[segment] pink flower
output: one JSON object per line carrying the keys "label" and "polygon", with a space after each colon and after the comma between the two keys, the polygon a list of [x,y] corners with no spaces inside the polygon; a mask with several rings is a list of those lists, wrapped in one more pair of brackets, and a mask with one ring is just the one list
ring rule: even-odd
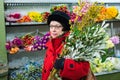
{"label": "pink flower", "polygon": [[84,14],[86,13],[91,5],[90,3],[86,2],[82,9],[81,8],[81,13]]}
{"label": "pink flower", "polygon": [[118,36],[114,36],[109,39],[115,44],[119,44],[120,42],[120,40]]}
{"label": "pink flower", "polygon": [[5,45],[6,49],[9,50],[11,49],[13,45],[11,41],[7,41]]}

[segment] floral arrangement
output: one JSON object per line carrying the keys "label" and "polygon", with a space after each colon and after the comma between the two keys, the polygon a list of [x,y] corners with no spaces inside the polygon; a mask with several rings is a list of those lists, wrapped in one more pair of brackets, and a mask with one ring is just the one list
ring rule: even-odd
{"label": "floral arrangement", "polygon": [[95,73],[105,72],[109,72],[115,69],[115,68],[112,62],[111,61],[106,59],[104,62],[100,59],[102,58],[98,58],[98,57],[94,59],[91,64],[91,70]]}
{"label": "floral arrangement", "polygon": [[30,11],[27,15],[23,15],[19,12],[15,12],[8,14],[6,14],[5,18],[6,16],[6,21],[11,22],[16,22],[14,23],[18,22],[17,23],[32,22],[46,22],[47,18],[50,14],[49,12],[41,12],[43,13],[33,11],[31,13]]}
{"label": "floral arrangement", "polygon": [[37,50],[46,49],[46,46],[45,45],[48,40],[49,40],[50,36],[50,34],[48,33],[46,34],[41,38],[39,36],[35,36],[34,39],[34,43],[32,48],[30,49],[33,51]]}
{"label": "floral arrangement", "polygon": [[11,41],[7,41],[5,46],[6,46],[7,51],[11,54],[13,54],[17,53],[20,49],[24,49],[26,51],[34,51],[39,50],[46,49],[45,43],[47,42],[50,36],[50,35],[51,34],[47,33],[41,37],[38,35],[34,35],[30,33],[23,36],[19,37],[16,37],[12,40]]}
{"label": "floral arrangement", "polygon": [[42,13],[41,13],[43,18],[42,21],[42,22],[46,22],[48,17],[50,14],[49,12],[44,12]]}
{"label": "floral arrangement", "polygon": [[40,80],[41,74],[41,66],[38,62],[32,61],[27,62],[24,66],[21,67],[21,68],[10,73],[10,80]]}
{"label": "floral arrangement", "polygon": [[29,12],[28,15],[32,21],[39,22],[46,22],[47,18],[50,14],[49,12],[45,12],[41,13],[37,12]]}
{"label": "floral arrangement", "polygon": [[[78,5],[79,6],[74,6],[72,15],[71,16],[70,25],[71,23],[71,29],[70,34],[67,38],[65,42],[67,43],[65,44],[61,54],[60,57],[74,59],[72,60],[79,61],[88,61],[92,63],[93,63],[94,59],[99,56],[102,60],[102,61],[109,56],[105,56],[108,55],[106,50],[108,50],[110,48],[114,47],[114,44],[111,40],[107,32],[106,31],[106,27],[110,25],[109,24],[105,24],[104,20],[102,24],[97,23],[96,20],[101,12],[100,12],[102,9],[101,5],[102,6],[104,5],[100,4],[96,3],[98,2],[93,3],[86,1],[81,1],[79,0]],[[57,76],[57,73],[60,71],[53,68],[49,76],[48,80],[54,80],[58,79],[62,80]]]}
{"label": "floral arrangement", "polygon": [[96,21],[101,21],[106,20],[115,19],[116,18],[118,14],[118,10],[115,6],[111,6],[107,8],[108,7],[102,6],[101,5],[102,9],[100,11],[100,13],[99,13],[97,18]]}
{"label": "floral arrangement", "polygon": [[17,23],[30,22],[32,21],[28,15],[25,15],[18,20],[17,19]]}
{"label": "floral arrangement", "polygon": [[32,21],[41,22],[42,22],[42,18],[43,20],[42,15],[42,14],[38,12],[29,12],[28,15],[31,19]]}
{"label": "floral arrangement", "polygon": [[5,45],[7,50],[8,50],[10,54],[13,54],[18,52],[19,51],[19,47],[22,47],[22,42],[19,38],[15,37],[15,39],[11,41],[7,41]]}
{"label": "floral arrangement", "polygon": [[[114,52],[112,52],[114,51],[109,49],[107,50],[106,51],[107,54],[104,55],[106,56],[98,57],[94,58],[92,62],[90,62],[91,66],[91,70],[95,73],[106,72],[110,72],[111,71],[120,68],[118,66],[118,62],[113,61],[118,59],[117,58],[115,59],[114,57],[110,57],[108,56],[113,55]],[[116,45],[120,43],[120,37],[117,35],[110,37],[109,40],[106,41],[107,45],[106,46],[107,48],[111,48],[115,46],[113,45]],[[105,57],[105,59],[103,58]],[[104,59],[104,62],[103,60]]]}
{"label": "floral arrangement", "polygon": [[5,16],[6,21],[11,22],[17,22],[17,20],[18,20],[22,17],[21,13],[17,12],[13,12],[15,13],[10,13]]}
{"label": "floral arrangement", "polygon": [[6,16],[6,21],[10,22],[14,22],[17,23],[15,22],[20,23],[27,22],[31,22],[33,20],[27,15],[23,15],[19,12],[13,12],[11,13],[7,13]]}
{"label": "floral arrangement", "polygon": [[68,5],[62,4],[60,5],[56,5],[51,7],[51,10],[50,8],[51,13],[57,10],[57,11],[61,11],[67,13],[69,15],[70,15],[70,11],[67,6]]}

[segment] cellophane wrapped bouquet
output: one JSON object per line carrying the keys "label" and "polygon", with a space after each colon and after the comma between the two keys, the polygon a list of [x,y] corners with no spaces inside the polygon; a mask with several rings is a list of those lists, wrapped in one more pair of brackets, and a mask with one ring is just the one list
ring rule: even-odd
{"label": "cellophane wrapped bouquet", "polygon": [[[111,48],[115,45],[110,41],[109,37],[109,35],[106,31],[106,27],[110,25],[109,24],[105,24],[105,22],[97,22],[99,17],[100,17],[100,13],[102,8],[103,8],[103,4],[99,4],[96,2],[92,3],[87,1],[79,1],[77,6],[74,6],[71,15],[71,21],[70,19],[71,29],[70,34],[67,38],[65,42],[67,43],[65,44],[61,54],[60,57],[74,59],[72,60],[79,61],[87,61],[92,62],[96,56],[96,55],[102,58],[103,55],[107,55],[106,50],[107,49]],[[59,80],[61,79],[56,76],[59,71],[53,68],[53,69],[50,74],[49,79],[50,80]]]}

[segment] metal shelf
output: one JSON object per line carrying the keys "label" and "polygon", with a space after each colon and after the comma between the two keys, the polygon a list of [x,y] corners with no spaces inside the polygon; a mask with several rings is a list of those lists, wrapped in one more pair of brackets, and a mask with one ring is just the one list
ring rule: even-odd
{"label": "metal shelf", "polygon": [[113,70],[109,72],[106,71],[106,72],[95,73],[95,76],[98,76],[108,74],[113,74],[119,72],[120,72],[120,70]]}
{"label": "metal shelf", "polygon": [[9,2],[11,3],[5,3],[5,6],[37,6],[42,5],[40,6],[44,5],[43,6],[49,5],[51,4],[41,3],[15,3]]}
{"label": "metal shelf", "polygon": [[5,0],[4,2],[6,6],[25,6],[23,5],[28,6],[33,5],[31,6],[36,5],[45,5],[43,6],[50,4],[72,4],[77,3],[77,0],[43,0],[45,1],[41,0],[29,0],[31,1],[27,0]]}
{"label": "metal shelf", "polygon": [[[7,3],[11,2],[10,3],[12,2],[13,3],[19,2],[17,3],[77,3],[79,1],[77,0],[6,0],[3,2]],[[94,1],[98,2],[111,3],[120,3],[120,0],[91,0],[91,2],[96,2]]]}
{"label": "metal shelf", "polygon": [[16,23],[6,22],[6,24],[5,22],[6,26],[25,26],[29,25],[27,26],[34,25],[46,25],[45,21],[44,23],[38,22],[28,22],[20,23]]}
{"label": "metal shelf", "polygon": [[120,20],[114,19],[112,20],[105,20],[105,22],[120,22]]}
{"label": "metal shelf", "polygon": [[30,52],[28,51],[21,50],[21,51],[13,55],[12,54],[8,54],[9,62],[8,66],[9,64],[9,69],[17,69],[26,64],[28,60],[29,61],[30,60],[37,61],[42,65],[44,55],[45,51],[45,50],[31,51]]}
{"label": "metal shelf", "polygon": [[75,0],[6,0],[3,2],[8,3],[77,3],[79,1]]}

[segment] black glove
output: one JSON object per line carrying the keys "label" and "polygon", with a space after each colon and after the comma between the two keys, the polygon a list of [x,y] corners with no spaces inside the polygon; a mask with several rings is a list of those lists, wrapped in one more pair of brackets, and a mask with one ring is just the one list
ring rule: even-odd
{"label": "black glove", "polygon": [[57,59],[54,64],[54,68],[58,70],[61,69],[63,69],[64,65],[64,63],[65,59],[63,58],[59,58],[61,59]]}

